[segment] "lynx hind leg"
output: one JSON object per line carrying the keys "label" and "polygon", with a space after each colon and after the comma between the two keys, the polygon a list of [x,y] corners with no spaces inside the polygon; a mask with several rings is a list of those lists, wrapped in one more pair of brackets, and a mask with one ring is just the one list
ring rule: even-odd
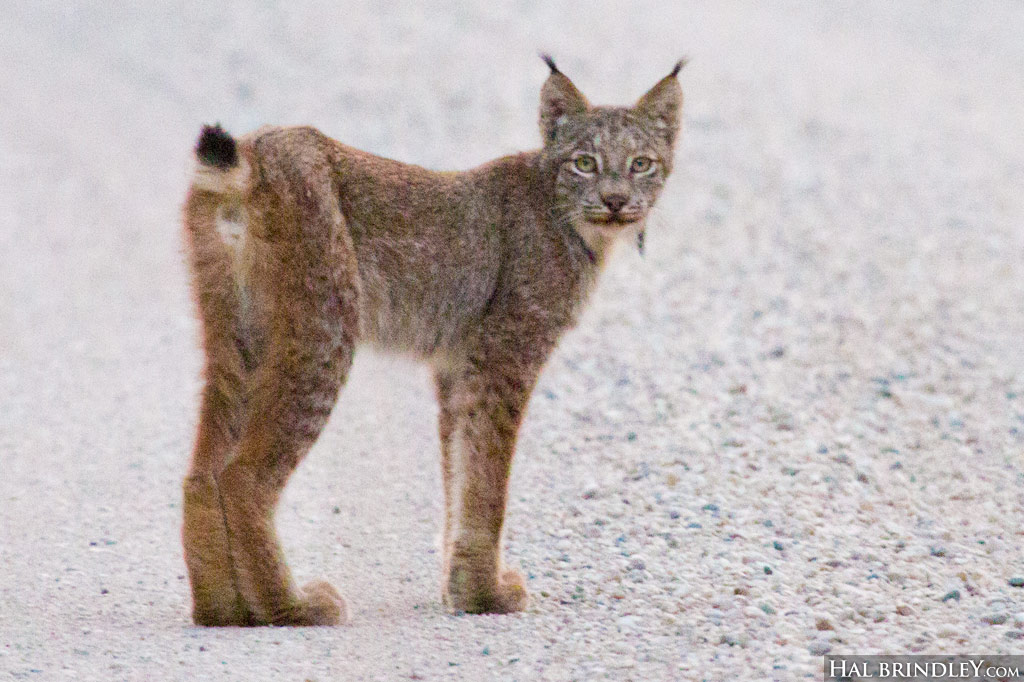
{"label": "lynx hind leg", "polygon": [[316,440],[329,417],[352,360],[358,328],[358,273],[352,244],[338,206],[327,155],[316,147],[319,137],[311,130],[293,129],[271,133],[255,140],[264,181],[252,199],[263,222],[262,229],[274,237],[259,252],[260,270],[251,280],[257,300],[264,301],[267,332],[265,360],[255,372],[248,393],[249,417],[238,441],[237,454],[220,473],[219,484],[236,582],[241,597],[256,623],[282,625],[329,625],[343,622],[347,616],[345,602],[334,588],[322,581],[314,581],[301,590],[295,588],[274,529],[273,513],[288,478]]}
{"label": "lynx hind leg", "polygon": [[184,555],[192,589],[194,622],[203,625],[242,625],[251,622],[251,614],[237,590],[217,478],[236,445],[243,418],[243,400],[246,378],[240,342],[243,338],[238,291],[233,280],[230,255],[218,238],[215,224],[219,208],[219,199],[211,193],[192,191],[185,204],[185,226],[205,353],[205,385],[202,394],[198,427],[190,466],[183,485],[183,517],[182,536]]}
{"label": "lynx hind leg", "polygon": [[[350,364],[358,325],[358,280],[353,248],[335,201],[324,154],[316,154],[312,131],[276,131],[245,143],[243,159],[259,158],[263,181],[244,196],[233,197],[251,222],[244,229],[247,268],[243,287],[238,284],[238,249],[225,249],[224,226],[215,224],[223,196],[195,189],[185,209],[197,296],[206,339],[207,379],[197,444],[185,486],[185,520],[183,536],[193,593],[195,622],[210,625],[322,625],[340,623],[347,617],[344,600],[327,582],[315,581],[298,591],[293,584],[274,531],[272,514],[288,477],[312,445],[327,420]],[[273,237],[267,242],[252,235]],[[245,308],[238,298],[244,290]]]}

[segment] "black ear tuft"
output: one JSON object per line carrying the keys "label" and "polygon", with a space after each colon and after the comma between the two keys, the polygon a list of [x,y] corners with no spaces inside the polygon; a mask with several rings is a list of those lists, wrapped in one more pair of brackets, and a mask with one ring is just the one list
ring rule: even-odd
{"label": "black ear tuft", "polygon": [[541,90],[540,123],[543,139],[549,141],[553,139],[556,130],[564,121],[564,117],[585,112],[590,106],[585,97],[579,91],[567,76],[560,72],[550,56],[542,53],[541,57],[551,70]]}
{"label": "black ear tuft", "polygon": [[552,74],[559,74],[561,73],[557,67],[553,59],[549,54],[545,53],[540,53],[541,58],[550,69]]}
{"label": "black ear tuft", "polygon": [[685,57],[679,60],[669,75],[672,77],[677,77],[682,68],[684,68],[689,63],[689,58]]}
{"label": "black ear tuft", "polygon": [[218,123],[213,126],[204,125],[202,131],[195,148],[195,152],[198,158],[203,164],[215,167],[222,170],[226,170],[239,164],[236,141]]}
{"label": "black ear tuft", "polygon": [[664,77],[637,102],[635,109],[639,112],[651,118],[659,129],[663,132],[669,144],[673,144],[679,129],[681,111],[683,106],[683,94],[679,81],[675,76],[685,63],[682,59],[670,74]]}

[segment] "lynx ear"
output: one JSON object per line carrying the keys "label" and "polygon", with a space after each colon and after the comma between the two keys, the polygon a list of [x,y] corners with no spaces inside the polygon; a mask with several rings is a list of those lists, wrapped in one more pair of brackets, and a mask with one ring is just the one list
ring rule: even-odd
{"label": "lynx ear", "polygon": [[542,54],[542,58],[552,71],[542,88],[541,93],[540,116],[540,126],[545,142],[552,139],[564,116],[586,112],[590,107],[589,103],[567,76],[561,73],[550,56]]}
{"label": "lynx ear", "polygon": [[679,72],[687,63],[687,59],[682,59],[675,66],[671,73],[660,81],[644,95],[640,99],[635,106],[636,110],[654,120],[656,125],[666,135],[669,145],[673,143],[678,132],[680,123],[680,116],[683,105],[683,94],[677,78]]}

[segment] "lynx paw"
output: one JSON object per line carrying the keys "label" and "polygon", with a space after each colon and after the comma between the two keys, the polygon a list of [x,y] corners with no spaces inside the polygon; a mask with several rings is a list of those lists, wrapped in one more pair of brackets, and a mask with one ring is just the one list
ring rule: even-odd
{"label": "lynx paw", "polygon": [[274,617],[273,624],[277,625],[298,626],[325,626],[338,625],[347,621],[347,605],[344,599],[334,587],[324,580],[316,580],[305,585],[301,591],[301,595],[291,607]]}
{"label": "lynx paw", "polygon": [[229,551],[223,513],[215,480],[210,476],[193,475],[185,479],[183,488],[184,496],[184,522],[182,531],[185,557],[192,587],[193,607],[192,617],[195,624],[202,626],[243,626],[255,624],[255,618],[239,594],[233,576],[234,571]]}
{"label": "lynx paw", "polygon": [[239,604],[230,609],[220,608],[212,608],[197,603],[194,607],[192,614],[193,621],[197,626],[212,627],[239,626],[251,626],[256,624],[256,620],[244,605]]}
{"label": "lynx paw", "polygon": [[474,580],[470,573],[464,569],[455,569],[451,572],[444,598],[445,604],[454,611],[476,614],[487,613],[510,613],[524,610],[528,602],[528,594],[522,574],[514,569],[505,570],[497,579],[496,583],[488,584],[482,581]]}

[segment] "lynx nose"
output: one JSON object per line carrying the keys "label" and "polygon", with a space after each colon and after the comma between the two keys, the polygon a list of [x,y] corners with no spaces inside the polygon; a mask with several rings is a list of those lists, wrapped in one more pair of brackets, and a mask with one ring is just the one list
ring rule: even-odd
{"label": "lynx nose", "polygon": [[602,195],[602,201],[612,213],[617,213],[625,206],[629,199],[627,195],[623,194],[615,193],[613,194]]}

